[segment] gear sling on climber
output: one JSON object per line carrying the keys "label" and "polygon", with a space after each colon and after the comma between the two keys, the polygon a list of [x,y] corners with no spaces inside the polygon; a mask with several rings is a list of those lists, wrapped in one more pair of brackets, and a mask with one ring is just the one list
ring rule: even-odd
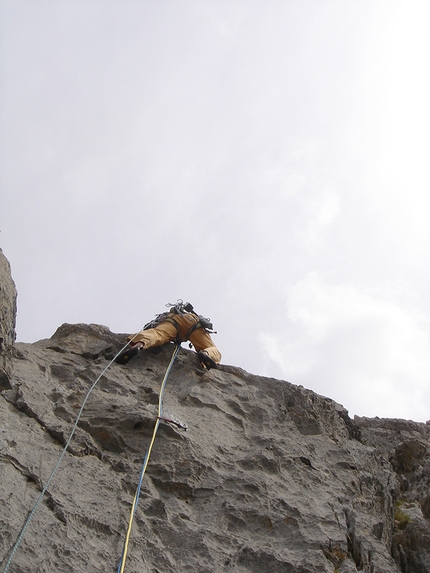
{"label": "gear sling on climber", "polygon": [[166,306],[171,307],[169,311],[158,315],[139,332],[128,337],[130,347],[123,352],[117,357],[116,362],[120,364],[125,364],[143,348],[147,349],[175,341],[181,343],[189,340],[196,350],[200,363],[207,369],[216,368],[222,358],[210,335],[213,327],[209,319],[195,313],[192,305],[179,300],[175,305],[167,304]]}

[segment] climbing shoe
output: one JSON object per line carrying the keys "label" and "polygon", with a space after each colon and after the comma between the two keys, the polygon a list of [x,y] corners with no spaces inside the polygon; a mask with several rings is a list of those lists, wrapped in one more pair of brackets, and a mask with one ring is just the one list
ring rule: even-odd
{"label": "climbing shoe", "polygon": [[129,360],[136,356],[141,349],[141,346],[136,346],[129,348],[124,351],[120,354],[118,356],[115,360],[116,363],[120,364],[124,364],[128,363]]}
{"label": "climbing shoe", "polygon": [[203,366],[208,370],[212,368],[217,368],[217,365],[215,361],[209,357],[209,355],[204,351],[199,351],[197,354],[201,364]]}

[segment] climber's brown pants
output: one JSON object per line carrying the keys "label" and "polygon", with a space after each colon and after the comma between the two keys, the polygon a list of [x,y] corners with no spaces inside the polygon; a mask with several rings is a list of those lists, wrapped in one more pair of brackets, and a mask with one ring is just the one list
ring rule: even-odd
{"label": "climber's brown pants", "polygon": [[221,360],[221,355],[209,334],[202,328],[198,328],[188,335],[189,331],[198,320],[195,316],[188,314],[182,315],[172,314],[172,318],[178,326],[179,330],[171,322],[165,321],[153,328],[141,331],[137,334],[129,337],[132,346],[140,341],[147,348],[158,346],[174,341],[179,335],[179,340],[184,341],[189,340],[193,345],[196,351],[205,350],[208,354],[210,358],[218,364]]}

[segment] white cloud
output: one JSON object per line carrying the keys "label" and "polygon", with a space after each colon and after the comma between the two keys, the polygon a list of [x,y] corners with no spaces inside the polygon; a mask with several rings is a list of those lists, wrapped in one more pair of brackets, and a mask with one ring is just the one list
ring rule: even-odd
{"label": "white cloud", "polygon": [[311,273],[289,290],[285,320],[287,327],[283,332],[266,332],[261,335],[261,340],[270,358],[280,366],[285,376],[292,382],[302,384],[325,395],[332,397],[360,415],[377,415],[383,417],[408,417],[424,421],[430,418],[430,392],[429,388],[430,368],[430,336],[429,325],[425,317],[399,305],[393,289],[365,289],[349,284],[330,284],[323,281],[316,273]]}
{"label": "white cloud", "polygon": [[310,198],[304,203],[304,207],[307,212],[307,222],[304,228],[297,229],[297,233],[300,241],[312,254],[316,254],[326,246],[326,235],[340,210],[340,202],[338,194],[333,189],[326,189]]}

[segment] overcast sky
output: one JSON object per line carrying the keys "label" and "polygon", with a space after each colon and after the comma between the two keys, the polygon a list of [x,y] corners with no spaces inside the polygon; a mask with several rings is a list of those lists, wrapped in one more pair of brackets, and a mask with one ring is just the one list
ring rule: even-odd
{"label": "overcast sky", "polygon": [[193,303],[198,312],[211,317],[218,332],[215,339],[226,362],[251,372],[300,384],[345,405],[350,414],[430,420],[430,237],[429,114],[430,1],[422,0],[1,0],[0,177],[0,245],[10,262],[18,293],[17,340],[27,342],[50,337],[62,323],[99,323],[116,332],[135,332],[178,297]]}

